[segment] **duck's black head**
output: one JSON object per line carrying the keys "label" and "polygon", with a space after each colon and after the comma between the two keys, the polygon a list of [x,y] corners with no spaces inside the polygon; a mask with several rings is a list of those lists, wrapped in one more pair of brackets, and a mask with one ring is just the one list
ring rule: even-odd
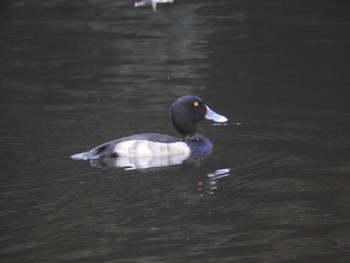
{"label": "duck's black head", "polygon": [[196,96],[187,95],[179,98],[172,103],[171,112],[171,116],[173,124],[176,130],[183,136],[191,136],[196,134],[196,123],[204,118],[212,120],[218,122],[226,122],[227,118],[216,113],[212,111],[209,107],[204,104],[203,100]]}

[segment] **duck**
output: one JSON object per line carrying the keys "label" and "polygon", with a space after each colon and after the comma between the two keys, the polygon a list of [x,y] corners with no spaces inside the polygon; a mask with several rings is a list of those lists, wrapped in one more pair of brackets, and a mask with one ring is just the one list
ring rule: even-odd
{"label": "duck", "polygon": [[173,125],[175,129],[181,136],[180,138],[168,135],[155,133],[150,133],[138,134],[113,140],[102,144],[86,152],[75,154],[70,157],[74,160],[97,160],[102,158],[145,157],[149,158],[154,157],[181,155],[183,160],[191,155],[207,155],[211,153],[213,149],[213,143],[202,135],[197,132],[197,123],[203,119],[207,119],[219,123],[224,123],[228,121],[226,117],[215,112],[206,105],[202,99],[197,96],[190,95],[186,95],[177,99],[172,103],[170,111],[171,119]]}

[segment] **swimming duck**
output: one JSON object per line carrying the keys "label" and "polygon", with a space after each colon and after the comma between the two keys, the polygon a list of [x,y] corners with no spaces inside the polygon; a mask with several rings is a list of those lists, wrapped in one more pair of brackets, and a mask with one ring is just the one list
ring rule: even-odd
{"label": "swimming duck", "polygon": [[173,126],[183,138],[179,138],[167,135],[151,133],[141,134],[135,135],[114,140],[98,146],[87,152],[72,155],[71,158],[75,160],[96,160],[104,157],[108,158],[125,157],[144,157],[171,156],[180,155],[184,158],[193,155],[211,154],[214,145],[206,138],[197,132],[196,127],[197,122],[205,118],[220,123],[227,122],[227,118],[214,112],[197,96],[187,95],[176,99],[172,104],[170,113]]}

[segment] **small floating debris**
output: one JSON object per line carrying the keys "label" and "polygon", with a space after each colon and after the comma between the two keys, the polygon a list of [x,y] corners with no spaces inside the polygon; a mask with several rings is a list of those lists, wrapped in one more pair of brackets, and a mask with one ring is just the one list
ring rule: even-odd
{"label": "small floating debris", "polygon": [[142,1],[135,2],[135,7],[138,7],[151,5],[154,11],[155,12],[156,12],[156,8],[158,3],[173,3],[174,0],[140,0]]}
{"label": "small floating debris", "polygon": [[225,123],[213,123],[210,125],[217,126],[225,126],[232,125],[239,126],[242,124],[239,122],[227,122]]}

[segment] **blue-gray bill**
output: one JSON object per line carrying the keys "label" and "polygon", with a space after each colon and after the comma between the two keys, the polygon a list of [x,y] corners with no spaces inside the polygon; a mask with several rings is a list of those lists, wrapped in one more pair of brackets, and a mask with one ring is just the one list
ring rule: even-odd
{"label": "blue-gray bill", "polygon": [[206,105],[207,112],[205,116],[206,119],[221,123],[226,122],[229,120],[226,117],[214,112],[215,111],[213,111],[207,106]]}

